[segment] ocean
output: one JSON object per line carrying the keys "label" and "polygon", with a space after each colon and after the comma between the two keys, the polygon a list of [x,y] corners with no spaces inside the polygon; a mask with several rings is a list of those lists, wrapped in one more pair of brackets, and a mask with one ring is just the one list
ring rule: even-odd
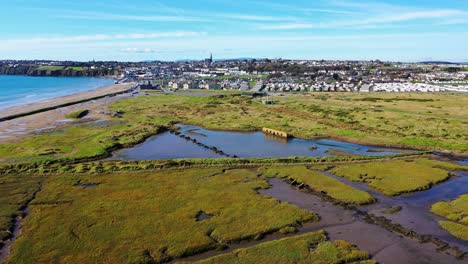
{"label": "ocean", "polygon": [[0,75],[0,110],[8,108],[42,101],[68,95],[91,90],[101,87],[113,84],[115,80],[103,78],[71,77],[37,77],[8,75]]}

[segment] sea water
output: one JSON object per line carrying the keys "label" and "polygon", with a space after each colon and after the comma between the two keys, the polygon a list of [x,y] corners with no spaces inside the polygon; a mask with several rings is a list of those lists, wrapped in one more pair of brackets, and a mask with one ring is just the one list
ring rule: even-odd
{"label": "sea water", "polygon": [[8,108],[42,101],[68,95],[96,89],[105,86],[113,84],[113,79],[101,78],[75,77],[37,77],[8,75],[0,75],[0,110]]}

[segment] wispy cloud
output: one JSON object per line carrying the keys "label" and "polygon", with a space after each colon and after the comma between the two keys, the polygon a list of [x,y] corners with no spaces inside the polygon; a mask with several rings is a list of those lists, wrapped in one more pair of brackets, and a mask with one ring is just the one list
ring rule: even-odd
{"label": "wispy cloud", "polygon": [[302,6],[299,6],[291,4],[285,4],[266,2],[256,1],[252,3],[272,9],[292,11],[303,13],[322,13],[331,14],[350,15],[354,15],[362,13],[358,11],[357,11],[342,9],[320,8],[314,8]]}
{"label": "wispy cloud", "polygon": [[401,22],[422,19],[429,19],[446,18],[464,16],[468,16],[468,12],[462,10],[442,9],[435,9],[437,10],[418,11],[408,12],[397,14],[393,14],[381,17],[373,18],[364,21],[361,23],[380,23],[397,22]]}
{"label": "wispy cloud", "polygon": [[11,43],[9,44],[16,43],[59,43],[70,42],[74,43],[79,42],[111,41],[118,40],[138,40],[147,39],[170,38],[175,38],[192,37],[203,36],[207,34],[204,32],[178,31],[176,32],[170,32],[148,33],[117,34],[112,35],[106,34],[85,35],[71,36],[38,37],[23,39],[2,40],[2,42]]}
{"label": "wispy cloud", "polygon": [[215,16],[215,17],[219,19],[240,20],[249,21],[269,21],[267,22],[276,21],[284,21],[292,20],[296,19],[292,17],[276,16],[264,16],[260,15],[240,14],[219,14]]}
{"label": "wispy cloud", "polygon": [[[388,28],[390,23],[400,23],[421,20],[434,20],[433,24],[443,25],[437,20],[444,19],[447,25],[451,23],[463,23],[467,21],[464,17],[468,16],[468,12],[463,10],[445,9],[436,9],[434,10],[405,12],[393,14],[379,14],[366,19],[354,20],[338,20],[316,23],[310,23],[306,22],[298,23],[270,24],[258,25],[258,29],[271,30],[283,30],[306,29],[316,29],[339,28],[348,28],[352,27],[357,28],[381,28],[385,27]],[[398,25],[394,24],[394,28],[396,26],[401,27],[401,24]]]}
{"label": "wispy cloud", "polygon": [[122,48],[118,51],[128,53],[156,53],[157,51],[153,49],[149,48]]}
{"label": "wispy cloud", "polygon": [[198,17],[185,16],[175,15],[130,15],[115,13],[88,12],[74,11],[67,11],[57,16],[57,17],[71,19],[101,20],[118,20],[135,21],[158,22],[207,22],[212,21],[206,18]]}

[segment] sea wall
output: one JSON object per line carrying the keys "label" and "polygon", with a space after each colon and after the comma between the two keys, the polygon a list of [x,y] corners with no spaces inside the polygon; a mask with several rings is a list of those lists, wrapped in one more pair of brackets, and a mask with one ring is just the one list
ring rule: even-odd
{"label": "sea wall", "polygon": [[291,136],[288,133],[281,131],[268,128],[263,128],[262,131],[264,133],[280,137],[284,138],[288,138]]}

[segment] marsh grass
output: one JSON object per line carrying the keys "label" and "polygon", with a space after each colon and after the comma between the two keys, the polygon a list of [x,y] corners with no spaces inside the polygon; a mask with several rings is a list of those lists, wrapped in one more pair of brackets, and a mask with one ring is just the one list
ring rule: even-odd
{"label": "marsh grass", "polygon": [[[9,263],[45,263],[56,262],[79,263],[94,263],[96,259],[104,262],[121,263],[137,263],[150,259],[157,262],[190,255],[217,248],[226,243],[247,239],[261,238],[265,234],[278,231],[286,227],[293,227],[305,222],[319,220],[315,214],[258,194],[255,190],[268,187],[266,180],[247,170],[228,170],[223,173],[223,169],[188,169],[190,170],[150,172],[126,172],[91,175],[64,174],[47,177],[42,190],[31,204],[31,214],[23,222],[22,233],[14,245]],[[74,186],[77,182],[86,183],[99,183],[93,188],[85,189]],[[201,210],[214,217],[198,222],[196,217]]]}
{"label": "marsh grass", "polygon": [[468,226],[454,222],[450,221],[439,221],[439,225],[444,229],[446,230],[454,236],[466,241],[468,241]]}
{"label": "marsh grass", "polygon": [[20,173],[29,174],[78,173],[98,173],[118,171],[136,171],[160,169],[174,168],[211,167],[224,167],[228,166],[235,167],[249,167],[269,165],[284,165],[305,164],[309,166],[323,166],[321,167],[333,166],[339,163],[362,162],[377,160],[398,159],[416,157],[427,154],[426,152],[418,152],[416,153],[396,155],[383,157],[381,156],[345,156],[323,157],[297,157],[275,158],[246,158],[240,159],[228,158],[206,159],[208,158],[194,159],[156,160],[140,161],[103,161],[85,162],[77,163],[77,161],[72,159],[51,160],[17,163],[9,163],[0,165],[0,173],[7,174],[16,174]]}
{"label": "marsh grass", "polygon": [[20,175],[4,175],[0,174],[0,241],[8,238],[11,236],[10,232],[13,226],[15,217],[22,216],[22,211],[21,211],[32,198],[34,194],[39,188],[39,184],[42,180],[42,176],[34,176],[30,175],[26,176]]}
{"label": "marsh grass", "polygon": [[310,170],[303,166],[291,166],[289,167],[264,167],[259,169],[260,172],[267,177],[291,178],[300,183],[305,183],[312,189],[318,192],[321,192],[339,201],[354,204],[367,204],[375,202],[375,198],[368,193],[364,191],[359,190],[339,181],[319,172]]}
{"label": "marsh grass", "polygon": [[340,240],[336,241],[328,241],[326,235],[323,231],[319,231],[312,233],[291,237],[263,243],[249,248],[239,249],[229,253],[196,262],[200,264],[231,263],[325,263],[330,264],[361,263],[375,263],[375,261],[369,260],[369,254],[359,250],[348,242]]}
{"label": "marsh grass", "polygon": [[439,223],[442,227],[455,236],[467,241],[468,241],[468,194],[465,194],[452,201],[446,202],[440,202],[436,203],[431,206],[431,210],[433,213],[443,217],[451,221],[440,221]]}
{"label": "marsh grass", "polygon": [[[465,153],[468,149],[465,133],[468,129],[468,124],[461,113],[466,112],[468,96],[443,94],[432,95],[412,94],[399,95],[399,99],[383,94],[373,95],[382,99],[376,107],[375,102],[362,100],[366,96],[359,94],[328,94],[320,96],[287,96],[277,98],[278,104],[271,106],[264,106],[260,100],[229,93],[221,93],[213,96],[159,95],[141,96],[122,100],[109,105],[110,111],[124,113],[118,117],[111,118],[114,124],[105,128],[96,128],[91,126],[75,125],[55,133],[38,135],[19,141],[0,145],[0,161],[48,160],[52,159],[94,157],[106,154],[109,149],[137,143],[162,127],[168,127],[177,122],[202,126],[209,129],[241,131],[254,131],[267,127],[287,132],[292,135],[303,138],[330,137],[366,144],[415,147],[433,150],[448,150]],[[437,113],[427,114],[427,108],[439,107]],[[49,152],[48,149],[59,149],[55,152]],[[319,99],[324,96],[329,99],[325,101]]]}
{"label": "marsh grass", "polygon": [[380,161],[366,163],[356,164],[340,165],[331,170],[331,173],[338,176],[347,178],[353,181],[366,183],[371,187],[387,195],[396,196],[405,193],[429,189],[433,185],[446,180],[450,177],[450,173],[442,168],[448,169],[459,168],[463,168],[464,166],[453,165],[453,164],[425,159],[412,159],[410,160],[402,160]]}

